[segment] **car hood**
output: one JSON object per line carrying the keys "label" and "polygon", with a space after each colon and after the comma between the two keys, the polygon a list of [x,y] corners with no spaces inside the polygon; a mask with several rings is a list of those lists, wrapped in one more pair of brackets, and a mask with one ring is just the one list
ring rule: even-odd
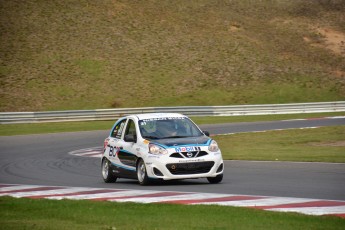
{"label": "car hood", "polygon": [[195,137],[177,138],[172,138],[164,139],[152,140],[152,142],[167,146],[169,147],[173,146],[188,145],[204,145],[208,143],[210,139],[209,137],[205,136],[201,136],[199,137]]}

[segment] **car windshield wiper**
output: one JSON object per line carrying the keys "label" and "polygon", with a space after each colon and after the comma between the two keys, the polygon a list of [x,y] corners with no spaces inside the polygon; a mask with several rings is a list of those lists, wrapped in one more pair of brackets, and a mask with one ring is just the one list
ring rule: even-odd
{"label": "car windshield wiper", "polygon": [[143,138],[154,139],[161,139],[159,137],[153,136],[143,136]]}

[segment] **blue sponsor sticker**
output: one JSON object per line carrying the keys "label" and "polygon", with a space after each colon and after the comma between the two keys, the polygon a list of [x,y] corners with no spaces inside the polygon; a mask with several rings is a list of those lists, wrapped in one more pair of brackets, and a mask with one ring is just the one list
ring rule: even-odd
{"label": "blue sponsor sticker", "polygon": [[200,151],[200,147],[189,146],[187,147],[175,147],[175,151],[178,152],[187,152],[196,151]]}

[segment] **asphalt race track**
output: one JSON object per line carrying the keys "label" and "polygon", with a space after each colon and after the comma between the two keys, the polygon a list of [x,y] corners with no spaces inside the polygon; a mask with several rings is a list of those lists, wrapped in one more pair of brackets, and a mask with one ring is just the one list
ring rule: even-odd
{"label": "asphalt race track", "polygon": [[[317,163],[260,162],[240,161],[226,161],[224,179],[221,184],[213,185],[209,184],[206,179],[175,181],[155,184],[143,187],[133,180],[119,179],[117,183],[111,184],[104,183],[101,177],[100,164],[100,158],[82,157],[69,154],[69,152],[81,149],[98,147],[102,144],[109,131],[91,131],[86,132],[34,135],[23,135],[7,137],[0,137],[0,184],[15,184],[61,186],[88,187],[101,188],[172,191],[256,195],[341,200],[345,200],[345,164]],[[327,118],[308,120],[297,120],[285,121],[208,125],[200,126],[204,130],[208,130],[212,134],[219,134],[294,128],[345,125],[345,118],[340,117],[336,118]]]}

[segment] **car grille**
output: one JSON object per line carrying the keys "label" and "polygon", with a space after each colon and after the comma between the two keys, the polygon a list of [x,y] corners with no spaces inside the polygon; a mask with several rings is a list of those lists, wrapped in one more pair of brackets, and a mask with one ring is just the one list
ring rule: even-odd
{"label": "car grille", "polygon": [[[209,154],[205,151],[192,151],[190,152],[179,152],[179,153],[177,152],[170,155],[170,157],[177,158],[190,158],[201,157]],[[189,153],[189,157],[188,155]]]}
{"label": "car grille", "polygon": [[212,161],[207,161],[203,162],[197,162],[185,163],[167,164],[166,166],[168,170],[169,170],[171,174],[176,175],[196,174],[208,173],[214,165],[215,163]]}

